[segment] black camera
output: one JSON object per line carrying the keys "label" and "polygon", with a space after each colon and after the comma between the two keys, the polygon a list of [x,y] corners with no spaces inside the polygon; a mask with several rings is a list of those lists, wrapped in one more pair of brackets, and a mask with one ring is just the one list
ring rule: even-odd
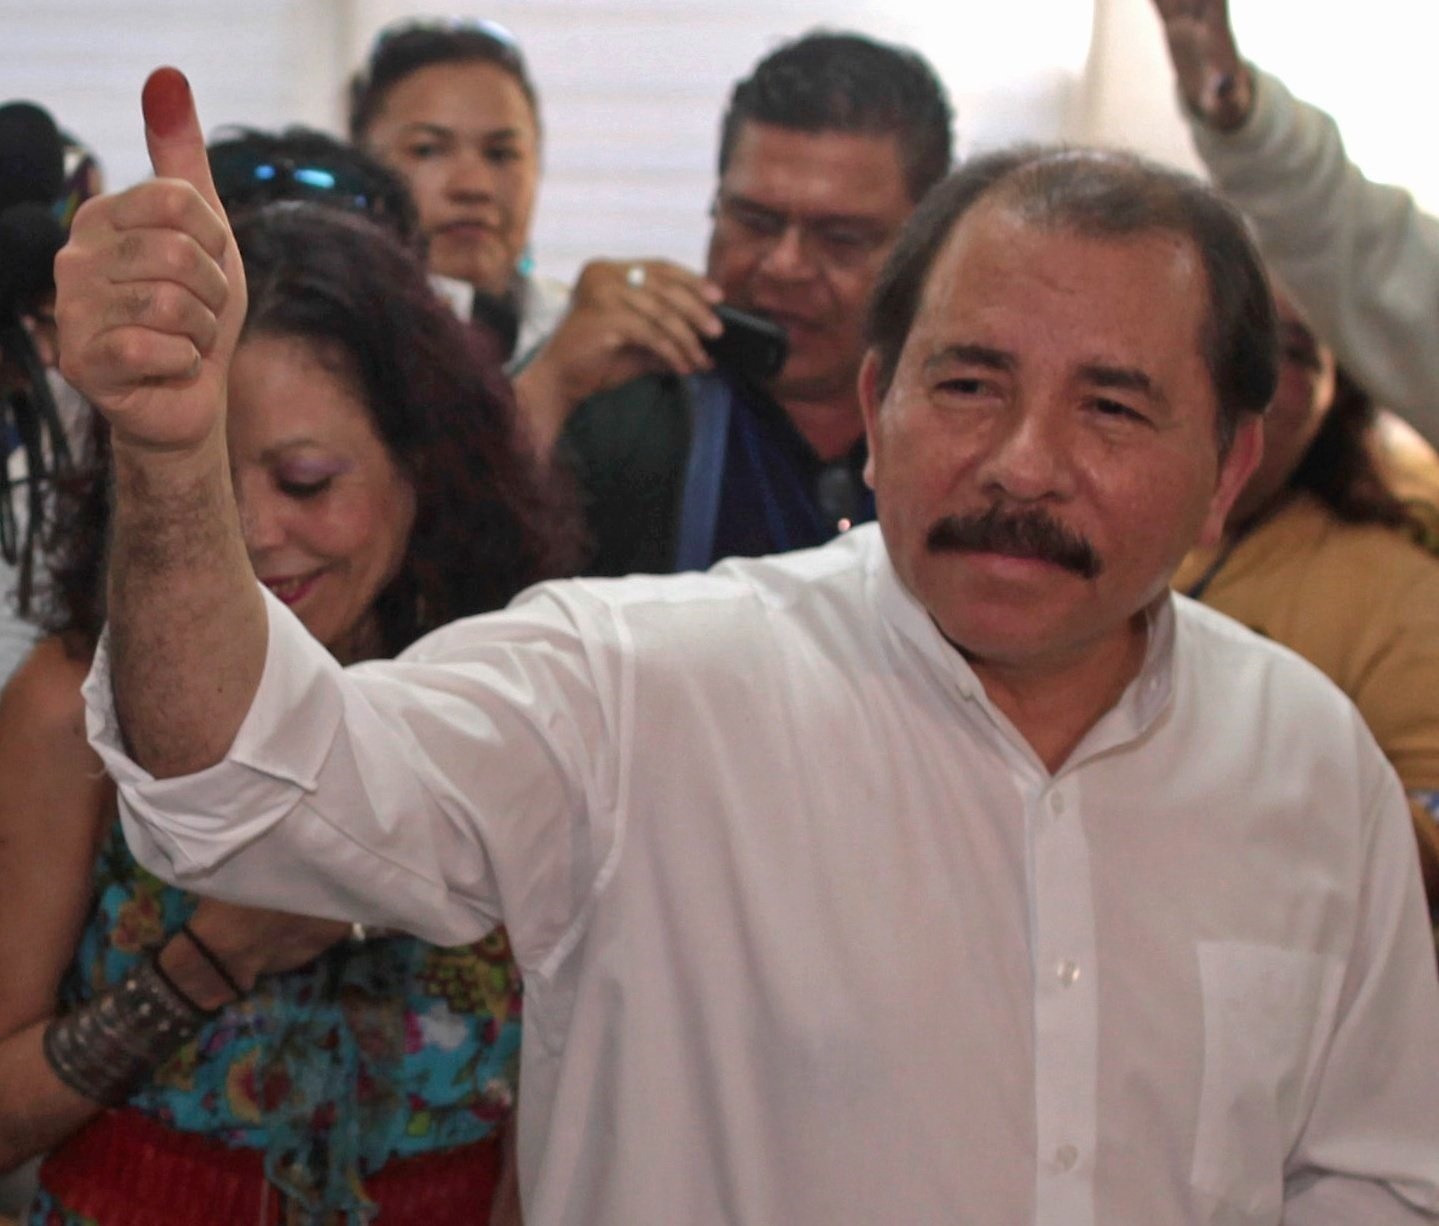
{"label": "black camera", "polygon": [[724,325],[724,332],[716,338],[704,338],[703,345],[717,366],[750,382],[763,384],[775,376],[782,367],[788,355],[788,339],[783,329],[772,321],[725,305],[712,308]]}

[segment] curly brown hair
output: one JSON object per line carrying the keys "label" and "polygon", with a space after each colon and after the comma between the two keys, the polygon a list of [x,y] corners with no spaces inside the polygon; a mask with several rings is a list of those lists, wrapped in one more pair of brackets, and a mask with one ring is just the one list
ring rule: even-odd
{"label": "curly brown hair", "polygon": [[[385,654],[395,654],[426,632],[459,617],[499,608],[525,586],[575,569],[580,535],[573,496],[534,454],[524,433],[509,384],[485,335],[465,324],[432,292],[416,255],[364,217],[320,206],[285,202],[245,215],[234,224],[250,294],[243,339],[259,335],[298,339],[354,380],[383,442],[416,491],[416,514],[402,564],[374,604]],[[78,644],[93,645],[103,619],[102,582],[108,452],[105,429],[99,424],[84,475],[59,492],[44,625]]]}

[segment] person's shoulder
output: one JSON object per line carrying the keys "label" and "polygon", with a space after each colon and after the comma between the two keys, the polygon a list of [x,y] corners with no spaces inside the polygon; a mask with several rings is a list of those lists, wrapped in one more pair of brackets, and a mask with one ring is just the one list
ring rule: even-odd
{"label": "person's shoulder", "polygon": [[597,392],[580,402],[569,419],[565,432],[592,430],[601,425],[612,427],[619,422],[658,412],[672,412],[687,405],[688,395],[684,380],[672,374],[660,372],[643,375],[622,384]]}
{"label": "person's shoulder", "polygon": [[683,380],[671,374],[649,374],[590,396],[578,405],[567,421],[558,444],[561,454],[586,472],[625,477],[639,457],[652,453],[667,457],[681,456],[689,438],[689,396]]}
{"label": "person's shoulder", "polygon": [[564,579],[538,585],[516,599],[511,608],[537,603],[553,603],[589,617],[603,608],[608,616],[624,621],[671,621],[679,634],[698,623],[702,610],[709,609],[730,622],[742,618],[746,611],[768,619],[806,604],[850,599],[872,563],[872,553],[878,542],[878,528],[866,525],[822,546],[762,557],[725,559],[707,571],[675,574],[635,574],[617,578]]}
{"label": "person's shoulder", "polygon": [[536,324],[547,332],[553,328],[568,306],[572,293],[570,285],[555,278],[537,274],[529,274],[524,281],[524,305],[527,318],[533,318]]}
{"label": "person's shoulder", "polygon": [[1318,667],[1288,647],[1203,604],[1175,594],[1176,623],[1176,700],[1203,728],[1223,727],[1246,743],[1264,747],[1265,759],[1282,763],[1297,776],[1353,781],[1367,792],[1392,770],[1362,715],[1348,694]]}
{"label": "person's shoulder", "polygon": [[757,635],[805,634],[817,623],[816,608],[822,605],[856,607],[878,544],[878,531],[863,527],[818,548],[759,558],[730,559],[705,572],[556,579],[537,584],[517,595],[506,609],[457,621],[426,636],[402,654],[410,662],[464,661],[488,646],[594,654],[610,651],[629,656],[688,653],[697,661],[707,655],[731,655]]}
{"label": "person's shoulder", "polygon": [[1397,603],[1414,607],[1415,611],[1439,615],[1439,556],[1402,528],[1380,523],[1359,523],[1342,520],[1331,513],[1315,510],[1314,515],[1324,518],[1322,545],[1311,554],[1310,563],[1332,577],[1336,591],[1353,593],[1352,598],[1370,610]]}
{"label": "person's shoulder", "polygon": [[1353,708],[1344,692],[1315,665],[1290,648],[1246,626],[1229,615],[1177,593],[1172,596],[1176,619],[1176,649],[1190,686],[1221,690],[1232,705],[1249,692],[1262,702],[1275,693],[1283,696],[1291,711],[1300,703],[1331,707],[1337,712]]}
{"label": "person's shoulder", "polygon": [[1281,762],[1298,777],[1353,780],[1367,791],[1392,770],[1362,715],[1350,697],[1323,671],[1293,650],[1200,603],[1176,594],[1176,701],[1204,726],[1241,733],[1239,741],[1263,747],[1268,761]]}
{"label": "person's shoulder", "polygon": [[516,347],[516,355],[521,365],[531,357],[534,351],[559,325],[569,305],[571,290],[570,285],[550,277],[531,273],[524,276],[520,283],[520,327]]}

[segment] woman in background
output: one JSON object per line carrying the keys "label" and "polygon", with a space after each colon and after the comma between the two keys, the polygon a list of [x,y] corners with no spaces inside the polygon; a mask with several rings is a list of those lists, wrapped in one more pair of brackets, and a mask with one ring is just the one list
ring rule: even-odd
{"label": "woman in background", "polygon": [[404,178],[415,201],[436,282],[461,315],[493,331],[514,375],[516,395],[538,444],[546,450],[573,408],[584,399],[650,370],[668,370],[683,376],[712,367],[702,341],[723,331],[711,308],[722,298],[718,287],[690,269],[662,259],[592,260],[583,268],[573,290],[535,274],[529,248],[540,174],[541,126],[537,93],[514,35],[492,21],[405,20],[379,32],[366,63],[352,79],[349,125],[352,140]]}
{"label": "woman in background", "polygon": [[525,354],[557,324],[568,303],[569,287],[535,273],[528,249],[540,175],[540,123],[537,96],[517,42],[504,27],[487,21],[405,22],[382,30],[365,65],[351,82],[350,139],[404,178],[418,209],[431,270],[461,315],[478,319],[495,331],[506,357]]}

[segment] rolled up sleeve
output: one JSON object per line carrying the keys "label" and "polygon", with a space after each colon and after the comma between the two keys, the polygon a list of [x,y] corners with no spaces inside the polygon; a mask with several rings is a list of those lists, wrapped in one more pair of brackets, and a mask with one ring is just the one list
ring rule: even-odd
{"label": "rolled up sleeve", "polygon": [[108,654],[103,638],[85,688],[89,737],[118,787],[125,836],[138,859],[161,878],[197,892],[238,902],[401,929],[442,945],[472,941],[503,920],[522,966],[539,963],[574,936],[616,845],[615,786],[623,731],[622,674],[600,616],[599,632],[579,633],[571,604],[537,589],[521,610],[464,621],[430,636],[401,658],[343,669],[268,592],[268,652],[258,690],[224,761],[189,776],[157,780],[127,755],[114,707]]}

